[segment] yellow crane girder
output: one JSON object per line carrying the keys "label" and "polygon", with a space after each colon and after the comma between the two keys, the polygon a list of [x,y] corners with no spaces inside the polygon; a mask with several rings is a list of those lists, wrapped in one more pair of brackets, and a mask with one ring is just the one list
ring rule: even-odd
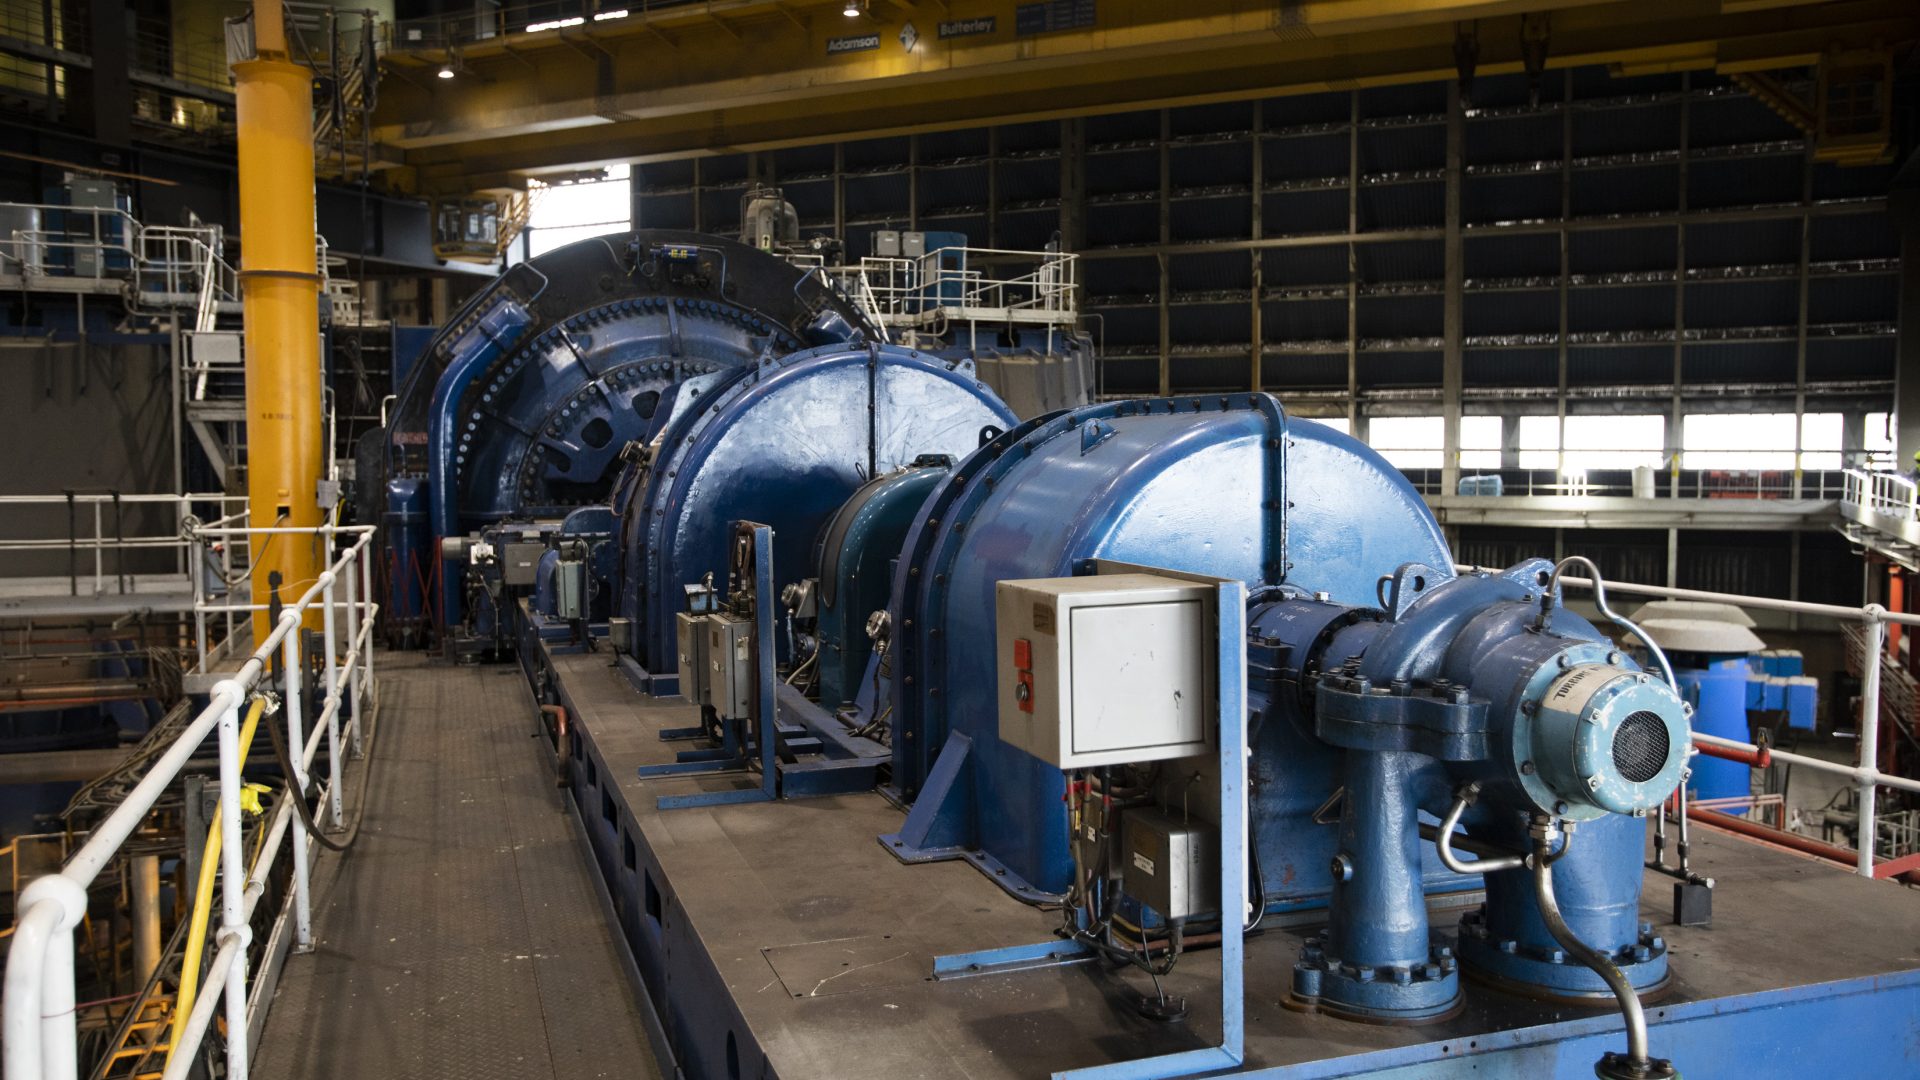
{"label": "yellow crane girder", "polygon": [[[1197,0],[1101,0],[1093,26],[1027,35],[1016,34],[1013,2],[875,3],[853,20],[836,4],[737,0],[531,33],[506,33],[471,45],[390,53],[374,140],[403,154],[408,178],[418,191],[451,192],[523,184],[526,179],[598,166],[912,132],[1454,77],[1456,35],[1473,23],[1483,75],[1523,70],[1523,18],[1536,34],[1546,17],[1546,66],[1611,64],[1630,71],[1705,69],[1739,72],[1808,64],[1828,50],[1888,48],[1920,37],[1920,5],[1908,0],[1848,0],[1793,4],[1752,0],[1299,0],[1277,4]],[[992,30],[942,38],[941,24],[992,19]],[[872,35],[879,43],[847,52],[834,42]],[[430,77],[442,65],[457,71],[450,80]]]}

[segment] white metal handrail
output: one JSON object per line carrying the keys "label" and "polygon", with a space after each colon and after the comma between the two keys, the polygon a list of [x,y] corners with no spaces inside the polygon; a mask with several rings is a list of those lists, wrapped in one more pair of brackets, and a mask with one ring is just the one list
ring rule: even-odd
{"label": "white metal handrail", "polygon": [[[78,1073],[73,931],[88,910],[88,887],[111,861],[211,732],[218,732],[222,892],[219,946],[206,986],[178,1043],[171,1048],[166,1077],[184,1077],[209,1028],[216,999],[224,999],[227,1076],[244,1080],[248,1070],[248,985],[245,951],[251,940],[250,919],[287,835],[292,834],[293,899],[290,912],[299,946],[311,946],[308,864],[311,842],[292,804],[307,793],[309,769],[323,737],[329,750],[330,774],[322,787],[330,829],[342,826],[342,736],[358,755],[366,717],[375,703],[372,633],[379,606],[372,601],[372,526],[321,527],[331,552],[338,536],[353,540],[302,596],[283,611],[269,635],[232,677],[216,684],[205,707],[60,872],[33,880],[18,896],[15,934],[6,967],[0,1017],[6,1080],[75,1080]],[[260,695],[261,682],[277,650],[288,673],[300,670],[299,635],[293,632],[317,608],[323,619],[326,694],[310,735],[305,730],[298,678],[285,679],[284,717],[262,720],[286,723],[290,746],[299,749],[299,762],[251,869],[243,866],[239,730],[241,708]],[[335,617],[337,583],[345,589],[345,656]],[[342,728],[342,705],[351,705],[351,720]]]}
{"label": "white metal handrail", "polygon": [[[944,328],[947,323],[980,321],[1062,327],[1074,326],[1078,320],[1077,256],[1069,253],[944,246],[917,256],[867,256],[852,264],[829,266],[817,255],[793,255],[790,261],[819,270],[881,327]],[[982,266],[1002,266],[1015,262],[1032,266],[1004,277],[994,277]]]}
{"label": "white metal handrail", "polygon": [[1842,502],[1885,516],[1908,522],[1920,521],[1920,486],[1913,480],[1896,473],[1848,469]]}
{"label": "white metal handrail", "polygon": [[[68,494],[0,496],[0,509],[9,520],[18,522],[22,511],[68,511],[68,532],[63,535],[46,526],[38,535],[16,535],[0,538],[0,553],[70,553],[69,574],[56,577],[0,577],[0,594],[12,597],[34,596],[127,597],[130,604],[157,593],[183,596],[194,591],[187,578],[202,586],[203,560],[196,558],[195,549],[206,542],[193,536],[197,513],[211,509],[215,516],[207,524],[215,528],[247,524],[247,497],[220,493],[154,494],[79,492]],[[178,552],[171,572],[137,574],[126,570],[126,553],[169,551]],[[135,521],[137,531],[129,536],[123,526],[128,509],[172,508],[165,525]],[[110,518],[109,507],[118,507]]]}
{"label": "white metal handrail", "polygon": [[[1847,778],[1855,785],[1859,811],[1856,870],[1862,876],[1873,877],[1877,789],[1881,786],[1920,794],[1920,781],[1879,771],[1878,764],[1881,682],[1881,664],[1863,664],[1859,732],[1859,764],[1849,765],[1768,747],[1767,752],[1774,761]],[[1891,612],[1876,604],[1854,607],[1610,581],[1604,583],[1606,590],[1616,593],[1715,603],[1819,617],[1863,624],[1868,655],[1877,655],[1885,650],[1886,624],[1891,623],[1920,627],[1920,615]],[[1754,752],[1761,749],[1755,744],[1694,731],[1693,743]],[[1591,587],[1592,580],[1562,575],[1561,583]],[[1460,564],[1458,571],[1497,570]]]}

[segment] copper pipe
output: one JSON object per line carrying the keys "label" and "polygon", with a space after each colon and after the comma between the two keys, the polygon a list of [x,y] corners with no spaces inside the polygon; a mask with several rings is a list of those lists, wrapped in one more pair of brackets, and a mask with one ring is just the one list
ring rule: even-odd
{"label": "copper pipe", "polygon": [[1764,745],[1753,751],[1737,748],[1731,748],[1702,743],[1694,743],[1695,750],[1702,755],[1746,764],[1754,768],[1769,768],[1772,762],[1770,749]]}
{"label": "copper pipe", "polygon": [[556,748],[556,786],[563,788],[571,787],[570,760],[570,740],[568,736],[568,712],[564,706],[553,704],[542,704],[539,709],[544,716],[553,716]]}
{"label": "copper pipe", "polygon": [[[1857,865],[1858,852],[1791,832],[1762,825],[1744,818],[1709,810],[1689,809],[1688,816],[1698,822],[1745,836],[1775,844],[1837,863],[1850,869]],[[1920,869],[1897,875],[1893,879],[1912,884],[1920,884]]]}

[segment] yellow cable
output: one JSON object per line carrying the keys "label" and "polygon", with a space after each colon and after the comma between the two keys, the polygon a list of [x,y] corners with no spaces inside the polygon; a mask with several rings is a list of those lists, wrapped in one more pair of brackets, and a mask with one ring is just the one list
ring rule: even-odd
{"label": "yellow cable", "polygon": [[[217,810],[214,819],[210,824],[200,866],[189,933],[182,962],[181,982],[172,1019],[167,1055],[168,1063],[183,1037],[186,1024],[193,1007],[200,971],[200,964],[212,907],[215,881],[220,864],[223,836],[220,814]],[[265,698],[255,697],[249,709],[239,737],[239,766],[243,769],[265,705]]]}

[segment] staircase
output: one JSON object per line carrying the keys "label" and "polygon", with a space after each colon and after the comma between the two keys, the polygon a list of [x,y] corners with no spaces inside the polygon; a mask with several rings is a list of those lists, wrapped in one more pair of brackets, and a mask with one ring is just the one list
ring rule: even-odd
{"label": "staircase", "polygon": [[376,32],[379,24],[373,11],[338,10],[317,5],[288,4],[288,27],[295,58],[315,71],[314,145],[316,177],[360,182],[375,168],[371,118],[377,101],[379,55]]}
{"label": "staircase", "polygon": [[182,331],[183,363],[187,366],[185,416],[196,439],[227,490],[242,490],[244,443],[243,433],[245,390],[242,320],[238,295],[230,295],[218,284],[224,279],[215,267],[217,256],[209,252],[209,264],[203,274],[190,329]]}

